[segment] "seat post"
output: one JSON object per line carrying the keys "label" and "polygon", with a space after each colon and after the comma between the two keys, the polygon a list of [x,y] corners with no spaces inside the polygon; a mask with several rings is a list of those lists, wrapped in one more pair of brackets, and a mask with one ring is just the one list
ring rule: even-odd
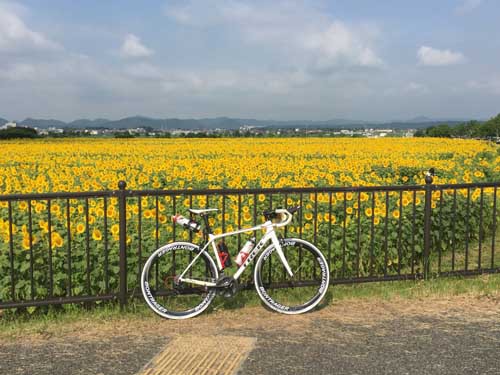
{"label": "seat post", "polygon": [[204,229],[206,239],[204,240],[208,241],[208,234],[212,234],[212,233],[208,218],[208,215],[203,214],[199,215],[201,216],[204,222],[205,226],[205,231]]}

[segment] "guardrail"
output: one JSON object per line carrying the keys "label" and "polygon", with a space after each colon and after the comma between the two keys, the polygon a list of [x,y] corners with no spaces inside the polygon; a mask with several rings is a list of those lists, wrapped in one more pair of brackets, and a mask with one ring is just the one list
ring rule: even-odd
{"label": "guardrail", "polygon": [[[188,207],[219,207],[219,213],[214,217],[215,227],[223,231],[254,225],[260,221],[260,213],[263,209],[300,205],[302,209],[294,222],[284,230],[283,236],[305,238],[316,244],[327,255],[333,284],[423,278],[433,275],[445,276],[500,272],[500,248],[498,235],[499,193],[500,182],[488,183],[434,185],[430,175],[424,185],[258,189],[127,190],[125,181],[120,181],[118,190],[95,192],[0,195],[0,308],[28,307],[55,304],[100,301],[118,299],[123,306],[130,297],[141,295],[138,281],[145,259],[162,244],[174,240],[196,240],[193,234],[181,230],[171,223],[170,215],[187,212]],[[244,240],[241,234],[227,244],[235,256]],[[242,279],[251,288],[251,278]]]}

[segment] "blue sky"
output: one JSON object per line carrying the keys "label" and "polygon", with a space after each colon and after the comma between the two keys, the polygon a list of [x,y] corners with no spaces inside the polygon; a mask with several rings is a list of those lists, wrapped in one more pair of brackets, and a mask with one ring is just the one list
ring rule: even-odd
{"label": "blue sky", "polygon": [[265,119],[306,119],[321,120],[340,118],[381,121],[410,118],[423,115],[435,118],[488,118],[500,112],[500,5],[497,0],[384,1],[358,0],[331,1],[315,0],[255,1],[231,0],[97,1],[0,1],[0,117],[19,120],[27,117],[71,119],[104,117],[114,119],[139,114],[154,117],[196,118],[222,116]]}

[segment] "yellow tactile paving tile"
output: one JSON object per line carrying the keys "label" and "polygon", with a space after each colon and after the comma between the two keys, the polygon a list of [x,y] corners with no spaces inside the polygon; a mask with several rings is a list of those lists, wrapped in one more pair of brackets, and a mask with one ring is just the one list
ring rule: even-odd
{"label": "yellow tactile paving tile", "polygon": [[240,366],[254,346],[256,339],[251,337],[231,336],[213,336],[209,337],[191,336],[182,336],[174,339],[136,375],[234,375]]}

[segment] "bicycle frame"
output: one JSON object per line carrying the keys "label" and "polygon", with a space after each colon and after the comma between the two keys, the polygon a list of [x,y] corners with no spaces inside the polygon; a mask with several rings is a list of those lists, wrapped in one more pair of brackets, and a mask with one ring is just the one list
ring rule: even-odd
{"label": "bicycle frame", "polygon": [[292,219],[292,215],[286,209],[277,209],[275,213],[285,215],[286,219],[278,223],[274,223],[269,220],[260,225],[249,228],[245,228],[235,231],[225,233],[218,235],[208,234],[208,241],[205,245],[193,259],[179,277],[177,281],[184,282],[210,287],[215,287],[217,283],[183,277],[196,261],[207,249],[211,244],[213,249],[219,271],[222,271],[223,269],[215,242],[222,238],[251,231],[265,230],[265,234],[252,250],[243,264],[239,267],[237,271],[233,276],[234,280],[238,279],[248,266],[269,241],[274,245],[280,259],[288,274],[293,278],[293,273],[285,257],[274,228],[288,225]]}

